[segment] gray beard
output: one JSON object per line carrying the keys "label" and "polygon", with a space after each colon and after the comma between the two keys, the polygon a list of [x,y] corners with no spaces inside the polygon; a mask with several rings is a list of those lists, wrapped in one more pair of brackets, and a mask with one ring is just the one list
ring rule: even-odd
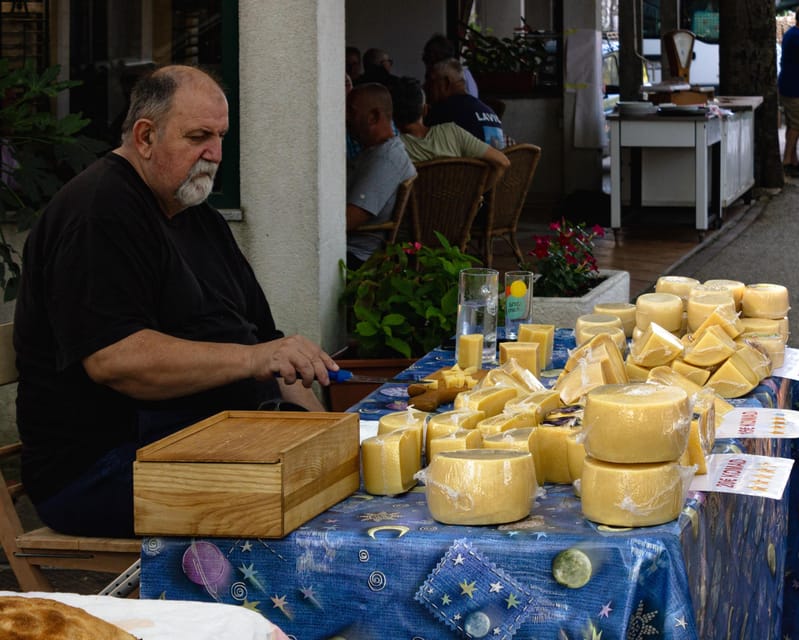
{"label": "gray beard", "polygon": [[200,204],[206,200],[212,191],[214,178],[218,165],[209,161],[199,160],[191,169],[189,174],[184,182],[180,185],[175,194],[177,201],[183,206],[188,208]]}

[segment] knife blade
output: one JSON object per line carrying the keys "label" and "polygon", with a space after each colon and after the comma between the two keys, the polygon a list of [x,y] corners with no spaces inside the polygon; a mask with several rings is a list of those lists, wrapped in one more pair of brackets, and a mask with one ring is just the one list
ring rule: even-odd
{"label": "knife blade", "polygon": [[331,382],[345,383],[343,382],[358,383],[383,384],[390,383],[395,383],[410,384],[420,382],[424,383],[425,381],[414,380],[413,378],[392,378],[369,376],[354,374],[350,370],[340,369],[337,371],[327,371]]}

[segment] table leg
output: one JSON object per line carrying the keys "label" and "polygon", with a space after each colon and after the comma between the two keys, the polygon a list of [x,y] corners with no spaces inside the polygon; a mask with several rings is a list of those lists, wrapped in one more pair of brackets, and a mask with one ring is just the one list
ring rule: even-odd
{"label": "table leg", "polygon": [[610,124],[610,150],[611,206],[611,227],[615,230],[621,227],[621,160],[620,127],[619,122],[613,120]]}

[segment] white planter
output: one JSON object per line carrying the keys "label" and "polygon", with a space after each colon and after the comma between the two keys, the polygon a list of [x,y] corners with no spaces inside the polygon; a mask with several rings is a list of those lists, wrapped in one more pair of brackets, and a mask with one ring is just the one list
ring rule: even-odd
{"label": "white planter", "polygon": [[629,302],[630,296],[630,279],[628,271],[614,270],[600,270],[600,275],[606,276],[605,280],[582,297],[565,298],[533,296],[533,322],[541,324],[551,324],[557,327],[574,328],[577,318],[582,315],[592,313],[595,305],[599,303],[618,302]]}

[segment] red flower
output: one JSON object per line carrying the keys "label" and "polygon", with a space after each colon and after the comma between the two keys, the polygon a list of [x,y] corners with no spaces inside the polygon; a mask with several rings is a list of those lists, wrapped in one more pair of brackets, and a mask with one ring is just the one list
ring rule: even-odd
{"label": "red flower", "polygon": [[592,228],[592,232],[596,237],[603,238],[605,234],[604,228],[597,224],[595,224]]}
{"label": "red flower", "polygon": [[553,231],[560,231],[561,227],[559,222],[555,221],[556,222],[551,222],[549,226],[549,229]]}

